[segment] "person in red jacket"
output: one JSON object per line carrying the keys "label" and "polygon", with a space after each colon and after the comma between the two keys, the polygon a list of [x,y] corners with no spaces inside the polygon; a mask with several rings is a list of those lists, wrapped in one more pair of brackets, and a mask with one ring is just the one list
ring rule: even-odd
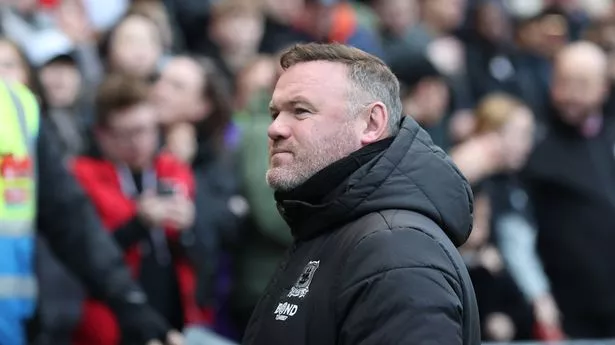
{"label": "person in red jacket", "polygon": [[[184,253],[185,246],[194,240],[190,231],[194,218],[194,183],[191,170],[172,155],[159,151],[159,133],[156,110],[148,101],[148,87],[140,81],[126,76],[112,75],[103,82],[98,91],[96,103],[95,146],[99,152],[76,158],[72,166],[77,179],[93,202],[103,222],[125,254],[125,259],[135,278],[139,280],[151,304],[169,323],[173,328],[180,330],[186,325],[203,325],[212,322],[211,313],[197,308],[195,297],[195,278],[193,270]],[[122,340],[116,320],[106,305],[89,299],[84,306],[84,316],[74,336],[74,345],[118,345]]]}

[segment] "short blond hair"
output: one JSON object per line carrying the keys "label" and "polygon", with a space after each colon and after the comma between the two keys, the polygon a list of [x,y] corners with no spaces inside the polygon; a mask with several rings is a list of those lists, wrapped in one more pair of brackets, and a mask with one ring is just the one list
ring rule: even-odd
{"label": "short blond hair", "polygon": [[344,64],[348,69],[348,77],[353,86],[349,94],[350,112],[354,114],[366,102],[381,101],[386,107],[389,114],[389,131],[391,135],[397,134],[402,115],[402,104],[400,96],[400,83],[389,67],[382,60],[375,56],[353,47],[337,43],[327,44],[317,43],[296,44],[283,52],[280,58],[280,65],[284,71],[297,64],[316,61],[326,61]]}
{"label": "short blond hair", "polygon": [[475,110],[476,120],[476,133],[481,134],[500,130],[505,125],[512,119],[514,112],[527,106],[522,101],[508,94],[499,92],[495,92],[487,95],[480,101]]}

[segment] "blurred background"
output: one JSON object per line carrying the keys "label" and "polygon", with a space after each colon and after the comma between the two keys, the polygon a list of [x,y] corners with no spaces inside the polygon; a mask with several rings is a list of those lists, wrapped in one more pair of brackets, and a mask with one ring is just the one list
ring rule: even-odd
{"label": "blurred background", "polygon": [[[484,341],[495,342],[615,339],[615,134],[613,84],[615,80],[615,4],[610,0],[11,0],[2,0],[0,10],[0,76],[27,84],[42,103],[43,115],[57,136],[57,144],[69,162],[94,155],[101,146],[110,146],[96,129],[101,120],[96,115],[121,110],[122,105],[145,101],[156,111],[157,152],[171,155],[191,168],[197,214],[183,236],[195,249],[188,255],[195,278],[194,303],[209,316],[194,324],[184,317],[170,322],[183,328],[209,330],[237,343],[257,300],[292,239],[285,223],[280,218],[264,178],[268,160],[266,131],[270,121],[268,103],[280,69],[276,58],[283,49],[297,42],[343,42],[381,57],[401,80],[404,113],[415,118],[450,155],[475,188],[475,225],[470,241],[460,249],[470,271],[478,297]],[[90,321],[87,293],[41,243],[37,267],[41,291],[36,344],[69,344],[96,336]],[[111,120],[116,149],[138,147],[145,134],[120,121]],[[181,286],[183,267],[175,266],[163,276],[140,280],[149,295],[156,295],[158,282],[174,276]],[[186,307],[176,298],[170,307],[167,290],[164,306],[155,306],[167,317]],[[98,195],[93,200],[103,220],[115,218],[114,209],[99,206],[109,202]],[[87,180],[97,171],[74,168],[88,192]],[[138,80],[145,88],[141,96],[137,95],[125,80]],[[118,225],[104,222],[111,232]],[[118,243],[129,255],[129,245]]]}

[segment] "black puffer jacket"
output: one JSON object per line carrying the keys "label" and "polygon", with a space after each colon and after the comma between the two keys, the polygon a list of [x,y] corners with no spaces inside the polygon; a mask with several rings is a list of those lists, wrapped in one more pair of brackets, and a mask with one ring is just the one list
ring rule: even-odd
{"label": "black puffer jacket", "polygon": [[[419,344],[474,345],[480,344],[479,322],[475,296],[469,276],[455,247],[465,242],[471,230],[472,218],[472,198],[468,184],[443,151],[433,145],[428,135],[411,118],[405,118],[398,136],[366,147],[324,169],[296,190],[289,193],[276,195],[280,210],[292,229],[295,242],[287,258],[280,266],[263,297],[256,308],[245,335],[243,344],[327,344],[377,345]],[[317,190],[326,191],[326,195],[316,198]]]}

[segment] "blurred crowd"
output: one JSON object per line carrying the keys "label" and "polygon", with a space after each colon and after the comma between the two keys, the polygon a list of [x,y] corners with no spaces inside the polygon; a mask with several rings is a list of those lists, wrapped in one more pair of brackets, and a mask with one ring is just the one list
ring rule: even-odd
{"label": "blurred crowd", "polygon": [[[474,231],[461,250],[472,277],[479,302],[483,339],[493,341],[615,338],[615,228],[615,97],[615,4],[608,0],[38,0],[2,0],[0,10],[0,77],[27,84],[39,98],[45,125],[52,127],[66,162],[99,213],[100,218],[126,256],[126,261],[157,311],[175,328],[203,327],[238,341],[258,298],[293,239],[264,180],[268,162],[269,99],[280,70],[277,57],[282,50],[300,41],[340,42],[357,47],[384,59],[401,81],[404,114],[415,118],[449,154],[474,187]],[[113,317],[102,303],[93,301],[41,241],[36,259],[40,290],[36,335],[57,344],[114,344]]]}

